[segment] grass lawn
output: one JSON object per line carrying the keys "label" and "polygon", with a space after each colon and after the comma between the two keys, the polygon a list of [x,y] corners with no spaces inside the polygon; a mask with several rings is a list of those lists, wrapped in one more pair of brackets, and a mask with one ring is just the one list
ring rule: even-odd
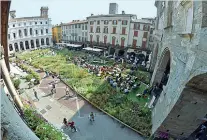
{"label": "grass lawn", "polygon": [[[136,95],[138,93],[142,93],[148,87],[142,83],[139,88],[126,95],[120,92],[113,88],[102,78],[96,76],[87,72],[87,70],[79,67],[73,64],[66,61],[66,55],[72,58],[76,56],[85,55],[83,52],[73,52],[65,50],[58,51],[58,54],[54,56],[50,56],[40,57],[41,53],[41,50],[36,50],[31,52],[22,54],[17,57],[23,60],[28,60],[31,56],[32,60],[31,66],[32,65],[37,68],[43,68],[52,72],[61,74],[61,76],[67,79],[65,82],[72,87],[79,93],[98,106],[109,113],[130,126],[139,131],[145,136],[149,136],[151,131],[151,112],[148,108],[144,106],[147,101],[147,98],[137,98]],[[143,80],[147,80],[146,76],[144,76],[140,73],[138,73],[139,78],[137,79]],[[50,50],[42,50],[43,52],[47,52]]]}

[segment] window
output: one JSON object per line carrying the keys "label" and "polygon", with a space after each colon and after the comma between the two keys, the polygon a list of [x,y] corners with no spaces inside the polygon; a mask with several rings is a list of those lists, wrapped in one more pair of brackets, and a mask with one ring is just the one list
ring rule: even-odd
{"label": "window", "polygon": [[24,29],[24,35],[27,36],[27,29]]}
{"label": "window", "polygon": [[100,27],[97,27],[96,30],[97,33],[100,33]]}
{"label": "window", "polygon": [[16,38],[16,34],[14,32],[13,34],[14,40]]}
{"label": "window", "polygon": [[48,33],[48,29],[46,29],[46,33]]}
{"label": "window", "polygon": [[121,38],[121,47],[124,47],[125,42],[125,38]]}
{"label": "window", "polygon": [[136,30],[140,30],[140,24],[138,23],[134,23],[134,29]]}
{"label": "window", "polygon": [[92,34],[93,30],[93,27],[90,27],[90,31]]}
{"label": "window", "polygon": [[82,41],[84,41],[84,37],[82,37]]}
{"label": "window", "polygon": [[105,20],[104,23],[106,26],[108,24],[108,20]]}
{"label": "window", "polygon": [[47,21],[44,23],[47,24]]}
{"label": "window", "polygon": [[93,25],[94,23],[94,21],[90,21],[90,25]]}
{"label": "window", "polygon": [[13,24],[13,27],[15,27],[15,24]]}
{"label": "window", "polygon": [[108,33],[108,27],[104,27],[104,33]]}
{"label": "window", "polygon": [[38,35],[38,30],[36,30],[36,35]]}
{"label": "window", "polygon": [[132,42],[133,47],[136,47],[137,41],[136,39],[133,39],[133,44]]}
{"label": "window", "polygon": [[97,21],[97,25],[100,25],[100,21]]}
{"label": "window", "polygon": [[84,24],[82,27],[82,30],[84,30]]}
{"label": "window", "polygon": [[30,25],[32,25],[32,22],[30,22]]}
{"label": "window", "polygon": [[21,26],[20,22],[18,25]]}
{"label": "window", "polygon": [[81,28],[81,24],[78,24],[78,27]]}
{"label": "window", "polygon": [[34,23],[37,24],[37,22]]}
{"label": "window", "polygon": [[77,24],[75,24],[75,28],[77,28]]}
{"label": "window", "polygon": [[81,41],[81,37],[79,35],[79,41]]}
{"label": "window", "polygon": [[43,35],[43,29],[41,29],[41,35]]}
{"label": "window", "polygon": [[87,30],[87,25],[85,25],[85,30]]}
{"label": "window", "polygon": [[127,20],[123,20],[122,23],[122,25],[127,25]]}
{"label": "window", "polygon": [[144,32],[143,38],[147,38],[148,34],[148,32]]}
{"label": "window", "polygon": [[19,37],[22,37],[22,34],[20,29],[19,32]]}
{"label": "window", "polygon": [[30,35],[32,35],[32,28],[30,28]]}
{"label": "window", "polygon": [[24,26],[26,26],[26,23],[24,23]]}
{"label": "window", "polygon": [[124,27],[122,27],[122,34],[124,35],[126,32],[126,28]]}
{"label": "window", "polygon": [[189,7],[186,13],[187,13],[186,17],[187,15],[186,20],[186,27],[185,31],[188,33],[191,33],[192,29],[193,19],[193,11],[191,6],[190,9]]}
{"label": "window", "polygon": [[42,24],[42,22],[39,23]]}
{"label": "window", "polygon": [[10,39],[10,34],[8,34],[8,39]]}
{"label": "window", "polygon": [[138,37],[138,31],[134,31],[134,37]]}
{"label": "window", "polygon": [[143,30],[146,31],[146,25],[143,25]]}
{"label": "window", "polygon": [[117,20],[113,20],[113,24],[112,22],[113,25],[117,25]]}
{"label": "window", "polygon": [[111,33],[116,34],[116,27],[113,27],[113,32]]}

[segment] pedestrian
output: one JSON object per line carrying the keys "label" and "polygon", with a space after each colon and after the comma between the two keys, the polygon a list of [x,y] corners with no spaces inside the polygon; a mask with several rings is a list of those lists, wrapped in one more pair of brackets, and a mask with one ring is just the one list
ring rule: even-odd
{"label": "pedestrian", "polygon": [[67,85],[65,90],[66,92],[66,96],[69,95],[69,89]]}
{"label": "pedestrian", "polygon": [[39,99],[37,95],[37,93],[35,89],[33,89],[34,93],[34,95],[39,102]]}
{"label": "pedestrian", "polygon": [[76,133],[77,131],[77,130],[75,126],[75,123],[72,121],[68,123],[70,125],[71,129],[71,130],[75,130]]}
{"label": "pedestrian", "polygon": [[51,92],[53,95],[56,91],[55,87],[55,83],[53,83],[52,86]]}

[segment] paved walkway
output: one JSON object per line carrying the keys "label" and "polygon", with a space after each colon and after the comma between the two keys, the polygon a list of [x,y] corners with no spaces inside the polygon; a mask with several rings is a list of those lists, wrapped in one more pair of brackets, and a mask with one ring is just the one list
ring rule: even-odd
{"label": "paved walkway", "polygon": [[[65,87],[67,86],[60,82],[56,85],[56,93],[52,95],[50,93],[51,87],[47,84],[54,80],[50,77],[47,78],[42,80],[39,86],[35,88],[38,93],[39,101],[35,98],[32,89],[27,89],[24,94],[22,94],[23,97],[32,99],[37,109],[50,123],[54,124],[57,128],[62,128],[62,121],[64,117],[69,120],[73,120],[78,128],[78,132],[74,132],[74,133],[67,129],[63,129],[65,134],[69,135],[72,140],[144,140],[140,135],[128,128],[123,126],[123,125],[96,109],[83,99],[74,93],[75,92],[70,91],[70,95],[73,97],[65,97]],[[92,125],[88,118],[90,112],[95,112],[96,116],[95,117],[95,121]],[[44,73],[40,73],[40,76],[43,77]],[[11,68],[12,71],[15,68]]]}

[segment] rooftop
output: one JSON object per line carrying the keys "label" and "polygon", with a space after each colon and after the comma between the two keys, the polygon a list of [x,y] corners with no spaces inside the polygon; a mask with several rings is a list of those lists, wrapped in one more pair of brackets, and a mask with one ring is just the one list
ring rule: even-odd
{"label": "rooftop", "polygon": [[109,14],[105,15],[101,14],[102,15],[92,15],[88,17],[87,18],[87,19],[90,18],[105,17],[126,17],[137,16],[134,14]]}
{"label": "rooftop", "polygon": [[28,20],[35,19],[47,19],[47,18],[39,16],[34,16],[32,17],[23,17],[11,19],[9,19],[9,22],[14,21]]}
{"label": "rooftop", "polygon": [[60,25],[71,25],[76,24],[87,23],[89,21],[85,20],[74,20],[71,22],[67,23],[63,23]]}
{"label": "rooftop", "polygon": [[142,23],[151,24],[153,23],[148,20],[142,19],[135,19],[131,21],[133,22],[137,22]]}

